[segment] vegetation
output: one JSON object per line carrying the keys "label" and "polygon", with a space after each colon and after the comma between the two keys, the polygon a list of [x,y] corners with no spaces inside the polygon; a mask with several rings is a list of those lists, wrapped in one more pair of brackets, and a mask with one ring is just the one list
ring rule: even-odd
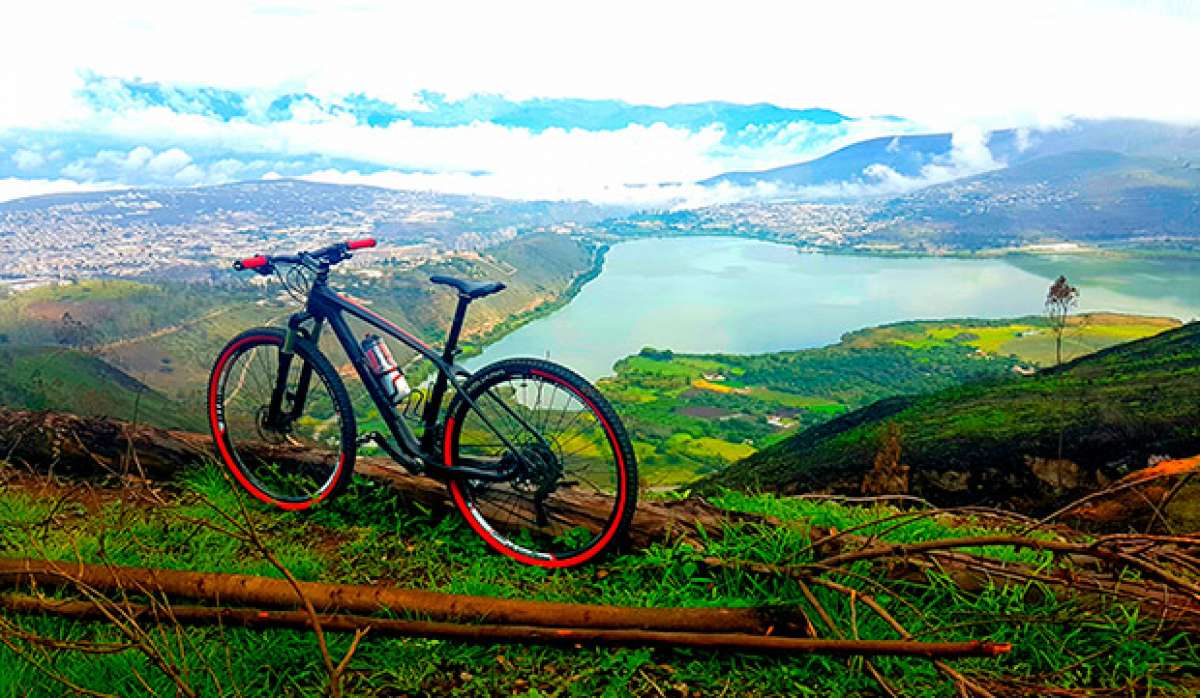
{"label": "vegetation", "polygon": [[858,493],[866,471],[880,447],[889,424],[897,425],[903,435],[903,460],[911,469],[912,493],[944,504],[989,503],[1027,511],[1046,510],[1071,496],[1103,484],[1162,455],[1192,455],[1200,451],[1200,324],[1193,323],[1152,337],[1116,346],[1028,377],[1014,376],[966,384],[922,395],[889,398],[794,435],[710,478],[703,486],[758,487],[788,491],[831,490]]}
{"label": "vegetation", "polygon": [[110,364],[94,356],[76,349],[60,348],[53,349],[0,346],[0,404],[36,409],[64,410],[84,415],[127,415],[129,419],[169,427],[197,429],[203,426],[193,410],[172,400]]}
{"label": "vegetation", "polygon": [[[1028,371],[1054,361],[1056,342],[1048,320],[1039,316],[1010,320],[961,320],[900,323],[848,333],[838,344],[815,349],[749,356],[731,355],[688,355],[648,347],[615,365],[616,376],[600,382],[601,389],[615,403],[634,436],[645,479],[653,486],[680,484],[720,468],[795,433],[887,397],[940,390],[972,381],[1012,376],[1015,369]],[[1108,314],[1093,314],[1070,318],[1064,325],[1063,342],[1068,355],[1079,355],[1179,326],[1175,320]]]}
{"label": "vegetation", "polygon": [[[0,403],[16,407],[48,408],[132,418],[139,391],[148,402],[139,418],[165,427],[202,424],[206,379],[219,348],[240,331],[258,325],[280,325],[299,303],[275,284],[261,285],[259,277],[236,277],[217,284],[146,283],[120,280],[86,280],[66,285],[42,287],[0,299],[0,361],[14,366],[8,381],[0,375]],[[468,344],[490,341],[565,302],[599,269],[603,251],[567,236],[539,234],[524,236],[490,249],[488,255],[454,257],[413,268],[384,264],[367,269],[382,274],[346,273],[341,268],[332,281],[340,288],[435,346],[442,342],[456,303],[453,294],[428,282],[428,275],[443,273],[503,280],[509,289],[472,306],[464,334]],[[345,359],[328,334],[323,345],[336,365],[347,368]],[[370,429],[371,409],[364,390],[353,392]],[[413,355],[393,341],[392,348],[401,362]],[[429,367],[409,366],[416,384]],[[48,365],[40,369],[33,365],[40,354]],[[50,357],[61,357],[61,365],[51,365]]]}
{"label": "vegetation", "polygon": [[[965,593],[949,576],[935,573],[928,584],[869,578],[870,561],[857,562],[836,582],[844,589],[753,572],[746,564],[803,566],[821,557],[814,548],[813,530],[854,531],[887,544],[973,536],[1011,526],[969,516],[908,515],[885,506],[854,507],[835,503],[724,493],[715,502],[747,518],[694,540],[659,544],[617,557],[599,567],[555,572],[519,566],[488,552],[460,520],[412,507],[377,485],[362,481],[339,499],[303,517],[250,505],[251,521],[266,547],[297,579],[382,584],[503,597],[644,606],[772,605],[804,609],[820,633],[831,632],[814,611],[814,601],[839,631],[865,639],[894,639],[895,630],[864,603],[875,596],[898,622],[923,641],[988,638],[1015,645],[1009,656],[953,662],[960,679],[995,691],[1016,686],[1035,694],[1047,687],[1120,693],[1189,693],[1200,670],[1200,651],[1193,638],[1123,605],[1091,607],[1081,599],[1057,597],[1039,582],[988,586]],[[959,682],[924,660],[907,658],[845,659],[818,656],[754,657],[689,650],[542,648],[388,638],[367,633],[350,660],[344,682],[351,695],[406,695],[444,693],[459,695],[876,695],[882,682],[905,695],[956,696]],[[72,485],[10,472],[0,495],[0,557],[26,556],[191,570],[224,570],[278,577],[282,573],[244,541],[226,534],[226,515],[238,515],[237,495],[217,470],[202,467],[170,487],[129,487],[119,490]],[[49,672],[87,688],[122,694],[176,693],[172,679],[112,625],[4,612],[7,639],[0,647],[0,694],[59,695],[64,689]],[[327,677],[312,633],[286,630],[256,631],[230,627],[170,629],[149,626],[148,641],[199,695],[310,695],[322,691]],[[974,550],[1010,564],[1047,565],[1048,553],[999,545]],[[329,635],[330,652],[337,658],[348,650],[350,637]],[[32,635],[69,641],[41,655]],[[41,671],[27,657],[44,662]]]}

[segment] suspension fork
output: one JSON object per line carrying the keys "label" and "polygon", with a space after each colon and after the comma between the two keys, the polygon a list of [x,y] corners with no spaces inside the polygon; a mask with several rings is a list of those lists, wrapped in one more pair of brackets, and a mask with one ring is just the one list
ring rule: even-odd
{"label": "suspension fork", "polygon": [[268,415],[269,423],[280,428],[286,427],[302,414],[313,373],[312,365],[306,361],[302,366],[295,392],[292,396],[293,401],[291,411],[286,416],[282,414],[283,402],[287,395],[287,385],[291,365],[295,355],[294,347],[297,338],[306,337],[315,342],[319,341],[322,324],[320,319],[315,320],[311,333],[303,331],[301,324],[312,318],[307,313],[297,313],[290,318],[283,346],[280,351],[278,371],[272,392]]}

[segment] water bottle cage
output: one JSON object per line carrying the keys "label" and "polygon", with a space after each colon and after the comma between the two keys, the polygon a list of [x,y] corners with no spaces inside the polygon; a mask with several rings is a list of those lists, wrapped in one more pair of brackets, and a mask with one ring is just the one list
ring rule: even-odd
{"label": "water bottle cage", "polygon": [[419,422],[423,421],[423,407],[425,400],[425,395],[422,390],[414,388],[402,401],[398,406],[401,416],[406,419],[415,422]]}

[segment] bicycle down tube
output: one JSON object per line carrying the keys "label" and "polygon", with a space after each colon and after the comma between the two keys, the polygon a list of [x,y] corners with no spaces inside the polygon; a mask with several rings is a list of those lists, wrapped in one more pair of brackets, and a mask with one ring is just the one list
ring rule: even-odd
{"label": "bicycle down tube", "polygon": [[[409,467],[416,466],[444,478],[501,481],[510,477],[516,466],[503,469],[483,469],[465,464],[451,468],[433,458],[433,445],[442,403],[447,389],[451,384],[458,394],[479,416],[482,422],[513,452],[519,451],[504,434],[495,427],[470,396],[461,390],[463,382],[458,376],[470,374],[453,362],[466,305],[461,299],[442,354],[387,319],[338,293],[318,279],[311,292],[306,310],[293,316],[289,324],[289,337],[299,330],[301,324],[311,319],[314,323],[312,337],[315,341],[319,336],[323,322],[328,321],[391,433],[408,462]],[[420,442],[406,424],[396,416],[391,404],[382,392],[370,371],[358,341],[342,313],[347,313],[401,342],[432,362],[438,372],[434,387],[423,411],[424,435]],[[307,369],[308,376],[301,374],[296,394],[295,410],[301,409],[312,371]],[[522,417],[501,401],[498,405],[540,440],[545,438]],[[280,382],[286,381],[286,362],[290,364],[290,353],[280,355]],[[391,455],[397,455],[386,442],[381,445]]]}

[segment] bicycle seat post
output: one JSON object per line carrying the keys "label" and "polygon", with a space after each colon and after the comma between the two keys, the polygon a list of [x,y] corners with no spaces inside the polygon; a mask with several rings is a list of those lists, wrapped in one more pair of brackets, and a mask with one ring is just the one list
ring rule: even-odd
{"label": "bicycle seat post", "polygon": [[[421,438],[422,448],[428,452],[433,448],[438,414],[448,383],[445,373],[438,372],[430,398],[425,405],[423,417],[425,428]],[[449,366],[453,367],[455,358],[459,352],[457,346],[468,307],[473,298],[470,294],[461,291],[457,294],[458,298],[457,305],[442,354],[443,361]]]}

